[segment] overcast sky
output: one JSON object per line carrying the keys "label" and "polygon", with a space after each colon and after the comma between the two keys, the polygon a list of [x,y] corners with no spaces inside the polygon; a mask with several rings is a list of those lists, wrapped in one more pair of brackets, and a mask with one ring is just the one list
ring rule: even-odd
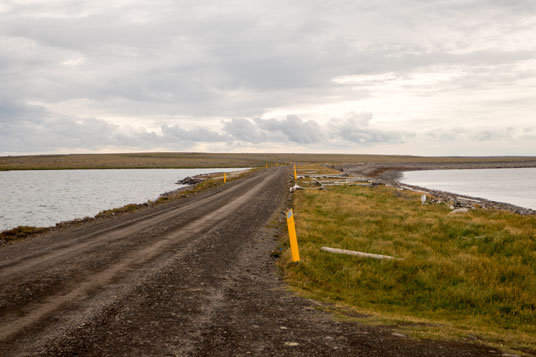
{"label": "overcast sky", "polygon": [[536,155],[536,1],[482,0],[269,1],[85,0],[0,0],[0,154],[153,151],[274,152],[327,152],[438,155]]}

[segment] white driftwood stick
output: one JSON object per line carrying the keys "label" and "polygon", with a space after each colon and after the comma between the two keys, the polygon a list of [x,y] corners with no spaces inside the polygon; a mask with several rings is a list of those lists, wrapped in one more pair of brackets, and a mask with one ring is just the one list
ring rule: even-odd
{"label": "white driftwood stick", "polygon": [[[369,258],[377,259],[381,259],[392,260],[396,258],[389,256],[362,252],[346,250],[342,249],[326,247],[322,247],[321,250],[324,251],[332,253],[341,254],[351,255]],[[398,259],[396,260],[400,260],[402,259]]]}

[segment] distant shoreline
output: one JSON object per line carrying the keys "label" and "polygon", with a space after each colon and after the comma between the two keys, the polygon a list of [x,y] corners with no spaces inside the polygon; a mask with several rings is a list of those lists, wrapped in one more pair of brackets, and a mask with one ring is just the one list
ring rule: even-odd
{"label": "distant shoreline", "polygon": [[431,170],[480,169],[530,168],[536,168],[536,160],[532,161],[518,162],[502,162],[486,163],[482,162],[464,163],[423,163],[417,164],[413,163],[404,165],[398,164],[361,165],[357,166],[337,167],[343,172],[363,175],[381,183],[393,186],[399,189],[407,189],[426,193],[437,198],[441,202],[449,203],[455,208],[472,208],[479,207],[487,209],[495,209],[504,210],[523,215],[536,215],[536,210],[524,207],[517,206],[509,203],[489,200],[481,197],[469,196],[457,193],[437,190],[432,189],[400,182],[404,171]]}
{"label": "distant shoreline", "polygon": [[428,170],[441,170],[464,169],[486,169],[509,168],[532,168],[536,167],[536,158],[524,160],[484,161],[478,160],[466,162],[440,162],[431,160],[428,162],[407,162],[385,163],[369,163],[358,165],[339,165],[335,167],[341,171],[346,172],[352,172],[379,179],[389,181],[397,181],[401,176],[401,172],[407,171]]}
{"label": "distant shoreline", "polygon": [[260,167],[290,164],[327,164],[339,167],[346,167],[367,165],[389,167],[401,166],[406,168],[413,166],[422,169],[429,165],[475,165],[484,164],[490,167],[509,165],[536,165],[536,157],[521,156],[483,157],[435,157],[400,155],[330,154],[306,153],[202,153],[168,152],[153,153],[88,154],[46,155],[14,156],[0,156],[0,171],[13,170],[56,170],[79,169],[126,169],[137,168],[141,169],[160,168],[213,168],[236,167]]}

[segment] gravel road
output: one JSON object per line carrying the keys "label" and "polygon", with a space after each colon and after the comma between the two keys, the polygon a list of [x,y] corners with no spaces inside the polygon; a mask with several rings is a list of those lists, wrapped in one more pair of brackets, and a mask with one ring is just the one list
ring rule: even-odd
{"label": "gravel road", "polygon": [[279,277],[270,253],[277,245],[276,237],[282,225],[269,222],[282,222],[282,211],[288,204],[289,168],[270,169],[189,198],[115,217],[85,223],[0,247],[0,356],[39,355],[159,356],[324,355],[357,355],[460,356],[498,354],[497,350],[470,344],[417,341],[395,334],[389,329],[335,321],[329,314],[319,311],[318,304],[290,293]]}

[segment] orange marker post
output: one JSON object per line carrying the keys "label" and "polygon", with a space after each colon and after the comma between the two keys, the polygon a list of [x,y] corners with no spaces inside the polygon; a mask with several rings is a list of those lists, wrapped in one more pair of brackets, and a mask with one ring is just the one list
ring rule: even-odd
{"label": "orange marker post", "polygon": [[224,175],[223,180],[225,184],[226,182],[226,173],[224,173]]}
{"label": "orange marker post", "polygon": [[292,258],[293,262],[298,262],[300,259],[298,247],[298,245],[296,233],[293,212],[291,208],[286,214],[288,230],[289,234],[290,243]]}
{"label": "orange marker post", "polygon": [[266,168],[268,168],[268,164],[266,162],[265,167]]}

